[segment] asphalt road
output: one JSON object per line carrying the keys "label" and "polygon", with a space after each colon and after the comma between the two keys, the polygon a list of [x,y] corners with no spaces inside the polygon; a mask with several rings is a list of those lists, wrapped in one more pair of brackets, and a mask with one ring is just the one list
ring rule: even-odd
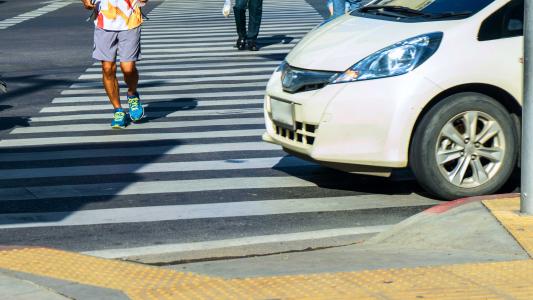
{"label": "asphalt road", "polygon": [[[44,13],[0,30],[0,75],[8,83],[10,92],[0,97],[0,245],[41,245],[77,251],[92,251],[224,241],[246,238],[253,244],[270,237],[282,243],[289,236],[299,242],[318,237],[356,235],[360,232],[377,232],[437,203],[427,198],[414,181],[384,179],[346,174],[317,166],[286,155],[277,147],[263,143],[259,137],[264,129],[261,110],[263,90],[269,75],[298,39],[322,20],[324,8],[319,1],[266,1],[259,53],[237,52],[234,48],[233,20],[220,17],[221,1],[151,1],[146,11],[150,19],[143,28],[143,60],[140,64],[142,97],[147,105],[148,120],[121,131],[109,130],[111,111],[102,90],[98,67],[91,58],[92,40],[92,25],[84,20],[89,16],[78,1],[0,1],[0,22],[47,6]],[[57,2],[65,3],[62,7],[47,7]]]}

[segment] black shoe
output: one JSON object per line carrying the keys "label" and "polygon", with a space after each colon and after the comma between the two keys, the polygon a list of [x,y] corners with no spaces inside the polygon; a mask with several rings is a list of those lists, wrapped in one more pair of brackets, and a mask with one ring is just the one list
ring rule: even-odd
{"label": "black shoe", "polygon": [[236,43],[235,47],[239,50],[245,50],[246,46],[246,42],[245,39],[243,39],[239,38]]}
{"label": "black shoe", "polygon": [[252,40],[248,41],[248,50],[252,51],[256,51],[260,50],[258,48],[255,40]]}

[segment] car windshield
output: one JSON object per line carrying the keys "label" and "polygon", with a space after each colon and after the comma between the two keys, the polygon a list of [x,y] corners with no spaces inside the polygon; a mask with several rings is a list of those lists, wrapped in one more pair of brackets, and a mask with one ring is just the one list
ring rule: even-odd
{"label": "car windshield", "polygon": [[391,6],[407,8],[408,9],[421,12],[425,14],[432,15],[467,12],[471,14],[475,14],[493,2],[495,0],[378,0],[370,3],[373,6]]}

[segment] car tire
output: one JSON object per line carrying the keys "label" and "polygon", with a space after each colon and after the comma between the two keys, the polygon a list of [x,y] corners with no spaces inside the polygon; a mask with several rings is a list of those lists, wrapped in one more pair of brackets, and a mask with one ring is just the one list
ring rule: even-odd
{"label": "car tire", "polygon": [[518,131],[510,113],[501,104],[491,97],[482,94],[469,92],[452,95],[442,100],[425,113],[414,134],[409,155],[410,166],[420,185],[430,193],[442,199],[451,200],[466,197],[496,193],[509,179],[516,167],[519,150],[519,142]]}

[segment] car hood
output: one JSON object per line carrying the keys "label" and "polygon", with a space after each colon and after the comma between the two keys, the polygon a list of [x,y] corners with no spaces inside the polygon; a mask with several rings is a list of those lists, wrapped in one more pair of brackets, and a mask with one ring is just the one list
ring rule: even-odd
{"label": "car hood", "polygon": [[289,54],[286,59],[289,64],[294,67],[312,70],[319,70],[340,72],[344,71],[362,59],[375,52],[402,40],[422,34],[439,31],[444,31],[450,27],[459,24],[462,20],[406,23],[393,21],[383,20],[346,15],[312,31],[301,40]]}

